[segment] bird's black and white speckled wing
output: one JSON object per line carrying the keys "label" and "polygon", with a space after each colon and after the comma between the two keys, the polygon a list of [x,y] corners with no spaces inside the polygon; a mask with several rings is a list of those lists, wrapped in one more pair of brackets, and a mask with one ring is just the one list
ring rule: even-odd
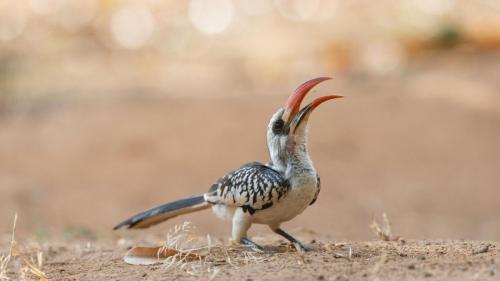
{"label": "bird's black and white speckled wing", "polygon": [[253,162],[245,165],[236,170],[229,173],[213,184],[206,196],[207,201],[212,204],[222,204],[228,206],[240,207],[246,212],[252,214],[259,210],[262,210],[270,207],[284,197],[285,197],[290,188],[289,182],[283,178],[281,174],[269,165],[265,165],[257,162]]}

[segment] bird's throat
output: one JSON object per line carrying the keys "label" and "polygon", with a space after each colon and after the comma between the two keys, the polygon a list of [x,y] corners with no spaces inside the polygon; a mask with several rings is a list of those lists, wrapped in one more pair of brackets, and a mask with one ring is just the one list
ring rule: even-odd
{"label": "bird's throat", "polygon": [[309,177],[313,178],[316,177],[316,172],[314,168],[313,164],[308,152],[307,145],[304,141],[303,143],[296,143],[291,147],[290,147],[288,152],[289,154],[286,171],[286,177],[292,179],[290,178],[304,177],[308,178]]}

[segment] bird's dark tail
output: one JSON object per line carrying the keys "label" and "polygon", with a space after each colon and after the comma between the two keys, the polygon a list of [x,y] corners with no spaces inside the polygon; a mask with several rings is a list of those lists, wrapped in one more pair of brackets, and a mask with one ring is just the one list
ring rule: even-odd
{"label": "bird's dark tail", "polygon": [[206,202],[203,195],[199,195],[179,200],[158,206],[137,214],[119,224],[114,227],[115,230],[125,226],[128,228],[146,228],[177,216],[205,209],[210,207],[210,204]]}

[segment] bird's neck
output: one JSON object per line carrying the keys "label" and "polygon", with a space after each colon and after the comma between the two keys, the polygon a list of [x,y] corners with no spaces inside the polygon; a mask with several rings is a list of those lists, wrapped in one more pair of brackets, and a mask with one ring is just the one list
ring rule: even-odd
{"label": "bird's neck", "polygon": [[298,144],[295,144],[292,151],[291,151],[289,156],[289,160],[287,164],[287,170],[291,170],[295,173],[301,173],[315,172],[314,166],[312,161],[309,155],[306,143],[302,143]]}
{"label": "bird's neck", "polygon": [[288,158],[286,170],[285,174],[287,178],[316,178],[316,172],[312,161],[309,154],[307,146],[307,131],[304,127],[304,131],[297,134],[295,136],[291,141],[288,146]]}
{"label": "bird's neck", "polygon": [[274,169],[281,173],[284,173],[286,169],[287,165],[286,152],[284,151],[279,150],[279,146],[274,146],[276,147],[269,147],[270,156],[272,165]]}

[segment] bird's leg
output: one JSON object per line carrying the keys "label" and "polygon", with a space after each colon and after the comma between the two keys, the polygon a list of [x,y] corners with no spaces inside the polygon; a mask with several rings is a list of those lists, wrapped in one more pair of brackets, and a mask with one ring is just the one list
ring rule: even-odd
{"label": "bird's leg", "polygon": [[259,253],[267,253],[267,251],[263,248],[254,242],[246,238],[241,238],[240,241],[240,243],[250,247],[253,250]]}
{"label": "bird's leg", "polygon": [[253,250],[260,253],[266,253],[267,251],[257,244],[247,238],[247,232],[251,225],[251,219],[241,208],[237,208],[233,214],[232,225],[232,239],[244,245],[249,246]]}
{"label": "bird's leg", "polygon": [[273,228],[273,231],[277,234],[278,234],[285,238],[289,241],[296,245],[300,248],[300,250],[305,252],[310,250],[309,248],[304,245],[298,240],[286,232],[282,229],[278,227],[277,228]]}

